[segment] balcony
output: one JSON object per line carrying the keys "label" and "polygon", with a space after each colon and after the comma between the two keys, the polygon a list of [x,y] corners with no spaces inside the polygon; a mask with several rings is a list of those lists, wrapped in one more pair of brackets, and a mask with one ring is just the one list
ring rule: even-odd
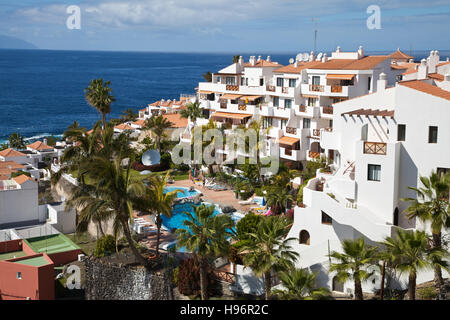
{"label": "balcony", "polygon": [[239,86],[237,85],[226,85],[226,90],[229,91],[239,91]]}
{"label": "balcony", "polygon": [[275,86],[271,85],[266,85],[266,91],[273,92],[275,92],[276,88]]}
{"label": "balcony", "polygon": [[340,85],[331,85],[331,92],[334,93],[341,93],[343,91],[343,87]]}
{"label": "balcony", "polygon": [[220,108],[223,109],[227,109],[227,102],[220,102]]}
{"label": "balcony", "polygon": [[323,114],[327,114],[332,115],[333,113],[333,107],[328,106],[324,106],[323,108],[322,106],[322,112]]}
{"label": "balcony", "polygon": [[315,159],[316,158],[320,158],[320,153],[311,151],[310,150],[308,154],[309,158]]}
{"label": "balcony", "polygon": [[318,137],[320,137],[320,129],[314,129],[312,130],[313,136]]}
{"label": "balcony", "polygon": [[366,154],[382,155],[386,155],[387,151],[387,145],[386,143],[374,142],[364,142],[364,148],[363,153]]}
{"label": "balcony", "polygon": [[324,92],[324,86],[322,85],[318,85],[312,84],[309,86],[309,90],[313,92]]}
{"label": "balcony", "polygon": [[306,106],[302,105],[300,105],[299,108],[299,112],[306,112],[307,108]]}
{"label": "balcony", "polygon": [[295,161],[300,161],[305,159],[302,159],[301,154],[302,154],[300,150],[294,150],[286,148],[280,147],[280,157],[288,160]]}
{"label": "balcony", "polygon": [[288,94],[289,92],[289,88],[287,87],[282,87],[282,93],[284,94]]}
{"label": "balcony", "polygon": [[241,103],[238,107],[238,110],[241,111],[246,111],[247,109],[247,105],[241,105]]}
{"label": "balcony", "polygon": [[296,135],[297,133],[297,128],[293,127],[286,127],[286,133]]}

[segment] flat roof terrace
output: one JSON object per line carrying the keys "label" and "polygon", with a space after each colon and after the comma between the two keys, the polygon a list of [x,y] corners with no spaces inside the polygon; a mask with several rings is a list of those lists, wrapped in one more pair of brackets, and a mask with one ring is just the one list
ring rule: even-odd
{"label": "flat roof terrace", "polygon": [[62,234],[56,234],[52,235],[37,237],[24,240],[30,246],[33,251],[37,253],[41,253],[46,252],[44,253],[50,254],[64,252],[81,249],[81,248],[74,243],[68,238]]}
{"label": "flat roof terrace", "polygon": [[2,261],[17,258],[23,257],[27,255],[24,251],[20,250],[22,251],[15,251],[3,253],[0,253],[0,261]]}
{"label": "flat roof terrace", "polygon": [[15,261],[13,262],[15,263],[21,264],[25,265],[38,267],[50,264],[50,263],[43,255],[41,256],[33,257]]}

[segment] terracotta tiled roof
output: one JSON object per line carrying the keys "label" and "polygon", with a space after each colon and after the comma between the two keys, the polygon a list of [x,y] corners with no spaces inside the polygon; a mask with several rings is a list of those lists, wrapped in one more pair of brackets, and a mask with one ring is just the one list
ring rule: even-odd
{"label": "terracotta tiled roof", "polygon": [[394,59],[412,59],[415,57],[411,56],[410,56],[404,53],[398,49],[389,56],[390,57]]}
{"label": "terracotta tiled roof", "polygon": [[22,184],[28,181],[33,181],[35,180],[31,178],[23,174],[23,175],[18,176],[13,178],[17,183],[21,185]]}
{"label": "terracotta tiled roof", "polygon": [[450,61],[447,61],[436,65],[436,67],[440,67],[445,65],[450,64]]}
{"label": "terracotta tiled roof", "polygon": [[250,63],[246,63],[245,62],[244,67],[280,67],[284,66],[282,65],[277,62],[268,61],[264,60],[259,60],[261,61],[256,61],[255,65],[252,66]]}
{"label": "terracotta tiled roof", "polygon": [[309,67],[311,69],[340,70],[368,70],[372,69],[377,65],[385,61],[390,56],[367,56],[360,59],[333,59],[323,63],[321,63],[315,66]]}
{"label": "terracotta tiled roof", "polygon": [[322,63],[323,62],[317,61],[312,61],[310,62],[298,62],[298,66],[296,67],[292,64],[288,65],[278,69],[274,70],[275,73],[301,73],[302,70],[309,68]]}
{"label": "terracotta tiled roof", "polygon": [[133,124],[138,126],[142,126],[140,127],[144,126],[145,122],[145,120],[141,120],[143,119],[139,120],[138,120],[132,123]]}
{"label": "terracotta tiled roof", "polygon": [[123,123],[121,124],[120,124],[114,127],[115,128],[121,130],[134,130],[134,128],[127,124]]}
{"label": "terracotta tiled roof", "polygon": [[444,75],[436,73],[432,73],[428,74],[428,77],[435,80],[440,81],[444,81]]}
{"label": "terracotta tiled roof", "polygon": [[180,114],[176,113],[173,113],[169,114],[164,114],[163,117],[172,123],[171,129],[172,128],[183,128],[187,126],[188,124],[188,119],[184,118],[181,117]]}
{"label": "terracotta tiled roof", "polygon": [[293,145],[299,141],[301,139],[292,137],[284,136],[279,138],[279,144],[292,145]]}
{"label": "terracotta tiled roof", "polygon": [[401,64],[391,64],[391,69],[399,70],[403,70],[408,69],[408,66]]}
{"label": "terracotta tiled roof", "polygon": [[14,172],[16,171],[9,168],[0,168],[0,175],[9,176]]}
{"label": "terracotta tiled roof", "polygon": [[41,141],[37,141],[31,144],[27,145],[27,147],[32,149],[35,150],[39,151],[48,150],[52,149],[53,151],[53,147],[49,146]]}
{"label": "terracotta tiled roof", "polygon": [[0,181],[7,180],[11,179],[7,176],[5,175],[4,175],[0,175]]}
{"label": "terracotta tiled roof", "polygon": [[0,161],[0,168],[8,168],[13,170],[24,169],[27,167],[14,161]]}
{"label": "terracotta tiled roof", "polygon": [[401,74],[404,75],[410,74],[418,72],[418,69],[417,71],[414,67],[413,69],[410,69],[403,73]]}
{"label": "terracotta tiled roof", "polygon": [[5,157],[21,157],[26,156],[25,154],[15,150],[11,148],[10,148],[0,151],[0,156]]}
{"label": "terracotta tiled roof", "polygon": [[399,82],[400,85],[425,93],[438,97],[448,100],[450,100],[450,91],[447,91],[440,88],[436,86],[417,80],[411,80],[413,81],[409,81]]}
{"label": "terracotta tiled roof", "polygon": [[394,115],[394,111],[392,110],[383,110],[375,109],[377,110],[367,109],[361,109],[363,108],[360,109],[347,112],[341,114],[341,116],[346,115],[350,115],[350,116],[354,115],[361,116],[376,116],[389,117],[393,117]]}

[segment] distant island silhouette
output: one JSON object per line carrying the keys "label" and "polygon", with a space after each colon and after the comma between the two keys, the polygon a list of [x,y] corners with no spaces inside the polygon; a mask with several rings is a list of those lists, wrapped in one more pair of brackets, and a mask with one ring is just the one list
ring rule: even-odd
{"label": "distant island silhouette", "polygon": [[9,36],[1,35],[0,33],[0,49],[39,49],[35,45],[31,43],[21,39]]}

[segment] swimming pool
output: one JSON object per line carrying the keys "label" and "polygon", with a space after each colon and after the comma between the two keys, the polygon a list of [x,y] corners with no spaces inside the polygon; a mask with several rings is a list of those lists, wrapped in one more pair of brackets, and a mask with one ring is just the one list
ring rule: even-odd
{"label": "swimming pool", "polygon": [[183,190],[177,193],[177,198],[183,198],[192,197],[197,195],[201,192],[195,189],[191,191],[186,187],[182,187],[168,186],[164,188],[165,192],[170,192],[175,190],[178,189]]}

